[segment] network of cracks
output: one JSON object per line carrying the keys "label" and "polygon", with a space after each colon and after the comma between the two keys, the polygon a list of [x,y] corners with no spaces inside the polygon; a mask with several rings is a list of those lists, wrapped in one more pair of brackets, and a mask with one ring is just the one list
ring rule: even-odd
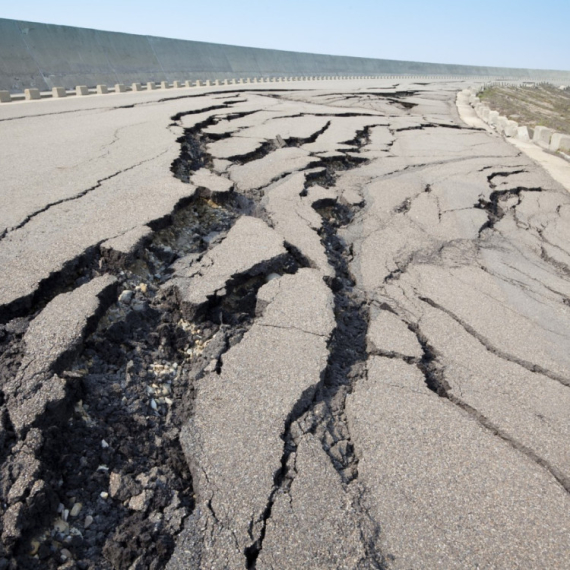
{"label": "network of cracks", "polygon": [[[543,193],[542,186],[523,187],[517,179],[528,167],[513,164],[502,170],[482,166],[487,190],[468,207],[480,223],[470,239],[426,237],[421,247],[414,243],[395,251],[375,290],[365,288],[359,258],[368,231],[363,222],[374,196],[366,186],[379,179],[391,180],[430,167],[428,162],[391,166],[379,174],[371,166],[392,159],[394,144],[417,131],[477,133],[452,122],[414,114],[416,91],[371,92],[297,96],[287,92],[255,93],[299,105],[299,111],[284,115],[285,119],[323,118],[308,136],[276,132],[253,149],[219,160],[207,150],[218,142],[238,137],[256,121],[256,111],[239,111],[248,94],[231,92],[198,111],[207,117],[184,129],[178,158],[172,165],[172,174],[184,183],[194,183],[194,175],[206,172],[227,182],[221,190],[200,185],[192,197],[181,201],[171,215],[158,219],[130,252],[119,252],[97,245],[40,284],[33,297],[0,309],[0,378],[2,382],[1,492],[4,509],[0,568],[166,568],[182,534],[200,534],[190,528],[199,518],[199,510],[209,509],[217,525],[223,527],[210,502],[194,489],[193,478],[202,467],[185,454],[180,439],[181,431],[193,417],[197,384],[212,375],[223,375],[225,358],[264,317],[258,293],[271,282],[319,268],[320,258],[285,236],[281,252],[224,277],[223,286],[208,292],[202,300],[189,302],[175,285],[180,265],[206,274],[209,261],[244,219],[254,218],[279,233],[279,222],[266,196],[299,175],[303,180],[296,198],[319,217],[307,227],[315,234],[328,268],[320,275],[331,296],[334,326],[325,340],[328,357],[315,381],[303,392],[281,422],[279,461],[261,511],[253,516],[247,540],[235,539],[245,569],[260,567],[276,502],[289,494],[299,475],[296,462],[301,440],[309,434],[320,445],[338,480],[353,513],[359,542],[356,568],[388,568],[395,556],[382,547],[382,527],[369,506],[365,487],[359,481],[360,454],[347,413],[347,399],[367,377],[371,358],[399,360],[420,372],[425,387],[546,471],[568,492],[570,483],[562,468],[464,399],[447,376],[446,356],[422,328],[422,319],[401,301],[414,287],[405,284],[398,295],[393,294],[412,267],[435,263],[462,248],[468,257],[476,255],[501,234],[501,220],[528,226],[517,211],[528,195]],[[99,282],[96,309],[82,323],[79,338],[47,362],[45,371],[35,371],[26,352],[26,332],[60,298]],[[416,302],[448,316],[491,354],[567,387],[570,383],[565,375],[502,350],[457,314],[420,291]],[[331,135],[328,152],[306,150],[304,159],[259,185],[235,183],[232,169],[263,164],[284,149],[307,149]],[[29,370],[59,384],[52,398],[23,425],[13,420],[10,411],[24,400]],[[371,322],[388,312],[417,344],[418,351],[406,354],[376,344],[371,336]],[[405,195],[378,228],[412,223],[417,201],[432,200],[435,182],[425,179],[422,192]],[[565,279],[570,271],[544,235],[537,236],[545,242],[538,257],[557,278]],[[345,141],[334,129],[340,118],[360,124]],[[191,539],[200,561],[206,537]],[[194,111],[170,118],[178,126]],[[560,304],[568,306],[568,298],[556,289]],[[435,196],[440,223],[446,214]],[[221,132],[219,125],[248,124]],[[480,164],[491,157],[473,155]]]}

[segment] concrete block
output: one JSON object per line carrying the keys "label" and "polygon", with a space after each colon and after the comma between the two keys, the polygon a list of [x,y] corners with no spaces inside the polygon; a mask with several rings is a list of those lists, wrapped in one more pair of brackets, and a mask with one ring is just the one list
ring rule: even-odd
{"label": "concrete block", "polygon": [[497,111],[490,111],[489,114],[488,119],[488,123],[491,125],[496,125],[500,115]]}
{"label": "concrete block", "polygon": [[551,138],[550,149],[552,151],[561,151],[566,153],[570,152],[570,136],[565,134],[558,133],[554,133]]}
{"label": "concrete block", "polygon": [[530,141],[530,137],[528,127],[524,126],[520,127],[518,127],[516,138],[522,141],[526,141],[526,142]]}
{"label": "concrete block", "polygon": [[187,88],[192,88],[193,86],[193,85],[192,81],[188,80],[186,82],[185,80],[184,87]]}
{"label": "concrete block", "polygon": [[89,91],[87,86],[82,85],[80,86],[76,86],[76,95],[79,96],[84,96],[89,95]]}
{"label": "concrete block", "polygon": [[518,133],[518,130],[519,126],[517,122],[510,120],[509,120],[504,130],[504,134],[508,137],[516,137]]}
{"label": "concrete block", "polygon": [[549,149],[552,135],[554,135],[555,131],[546,127],[542,126],[538,126],[534,129],[533,142],[545,148]]}
{"label": "concrete block", "polygon": [[211,86],[211,82],[210,80],[206,80],[204,83],[205,86]]}
{"label": "concrete block", "polygon": [[479,115],[484,121],[488,121],[490,110],[486,105],[482,104],[478,109],[478,113]]}
{"label": "concrete block", "polygon": [[258,83],[258,78],[254,77],[252,82],[254,83]]}
{"label": "concrete block", "polygon": [[106,85],[99,84],[98,86],[97,84],[96,90],[97,94],[102,95],[102,94],[106,94],[108,93],[108,89]]}
{"label": "concrete block", "polygon": [[132,86],[132,91],[136,92],[137,91],[142,91],[142,85],[139,83],[133,83]]}
{"label": "concrete block", "polygon": [[174,81],[173,84],[173,88],[178,89],[176,88],[181,88],[183,86],[181,81]]}
{"label": "concrete block", "polygon": [[0,103],[12,102],[11,101],[12,99],[10,94],[9,91],[1,90],[0,93]]}
{"label": "concrete block", "polygon": [[160,85],[160,88],[163,89],[169,89],[170,87],[170,86],[169,82],[165,81],[162,81]]}
{"label": "concrete block", "polygon": [[500,115],[495,124],[496,127],[499,132],[504,132],[509,122],[508,118]]}
{"label": "concrete block", "polygon": [[66,88],[62,87],[53,87],[52,90],[52,97],[55,98],[62,98],[67,96]]}
{"label": "concrete block", "polygon": [[115,93],[122,93],[127,91],[127,87],[123,84],[116,84],[115,87]]}
{"label": "concrete block", "polygon": [[153,82],[147,82],[147,89],[148,91],[157,89],[156,88],[156,84]]}
{"label": "concrete block", "polygon": [[196,87],[201,87],[202,83],[200,80],[197,80],[196,83]]}
{"label": "concrete block", "polygon": [[28,100],[37,100],[41,98],[40,92],[39,89],[35,88],[31,88],[29,89],[25,89],[25,99]]}
{"label": "concrete block", "polygon": [[215,80],[214,80],[213,84],[214,86],[218,86],[220,85],[220,81],[217,79]]}

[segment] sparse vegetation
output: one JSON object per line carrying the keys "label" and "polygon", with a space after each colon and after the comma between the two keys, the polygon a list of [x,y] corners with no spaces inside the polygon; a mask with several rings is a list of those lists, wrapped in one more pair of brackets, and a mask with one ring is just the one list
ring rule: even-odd
{"label": "sparse vegetation", "polygon": [[560,86],[542,84],[534,86],[492,86],[478,95],[482,101],[488,104],[491,109],[523,125],[533,128],[539,124],[553,129],[561,133],[570,134],[570,89],[560,89]]}

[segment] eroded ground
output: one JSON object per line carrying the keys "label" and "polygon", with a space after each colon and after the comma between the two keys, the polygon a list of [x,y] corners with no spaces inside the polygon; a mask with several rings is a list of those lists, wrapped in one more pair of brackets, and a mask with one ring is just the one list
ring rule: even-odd
{"label": "eroded ground", "polygon": [[201,92],[186,97],[97,100],[15,108],[1,118],[0,149],[3,153],[0,223],[0,321],[2,553],[0,568],[255,569],[564,568],[570,555],[570,203],[569,193],[524,155],[497,136],[461,123],[454,104],[458,83],[395,83],[325,82],[316,89]]}

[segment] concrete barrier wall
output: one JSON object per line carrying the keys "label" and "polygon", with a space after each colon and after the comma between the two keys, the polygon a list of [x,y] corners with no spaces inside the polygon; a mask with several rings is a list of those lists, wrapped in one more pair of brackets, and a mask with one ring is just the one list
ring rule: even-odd
{"label": "concrete barrier wall", "polygon": [[485,89],[481,86],[477,92],[474,88],[461,90],[457,96],[457,105],[471,105],[479,117],[498,132],[509,138],[515,138],[527,142],[531,141],[537,145],[552,152],[559,152],[567,155],[570,151],[570,135],[562,133],[558,133],[551,129],[544,126],[537,126],[532,130],[526,126],[520,126],[517,122],[500,115],[498,111],[493,111],[488,107],[487,103],[483,102],[477,97],[477,93]]}
{"label": "concrete barrier wall", "polygon": [[93,87],[99,84],[109,85],[183,80],[261,77],[285,75],[318,76],[357,75],[435,75],[525,78],[540,80],[570,81],[570,71],[556,71],[451,65],[312,54],[242,47],[128,34],[4,19],[0,19],[0,89],[15,93],[23,92],[25,88],[37,88],[42,92],[56,87],[75,88],[78,84]]}

